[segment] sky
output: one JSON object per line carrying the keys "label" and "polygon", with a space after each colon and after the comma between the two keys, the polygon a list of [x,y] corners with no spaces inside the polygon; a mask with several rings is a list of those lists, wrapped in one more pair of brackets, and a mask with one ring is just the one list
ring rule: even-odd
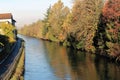
{"label": "sky", "polygon": [[[16,27],[19,28],[24,26],[22,25],[28,24],[32,24],[30,23],[36,22],[36,21],[44,18],[44,14],[45,14],[50,5],[52,5],[58,1],[59,0],[0,0],[0,13],[12,13],[12,14],[14,18],[17,22],[16,23]],[[64,5],[69,7],[70,9],[72,6],[72,0],[61,0],[64,4]]]}

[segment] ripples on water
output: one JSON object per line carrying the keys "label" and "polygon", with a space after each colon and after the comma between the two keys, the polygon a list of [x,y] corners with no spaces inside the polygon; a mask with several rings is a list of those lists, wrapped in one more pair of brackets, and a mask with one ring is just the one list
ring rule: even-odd
{"label": "ripples on water", "polygon": [[57,44],[52,42],[48,42],[40,40],[33,38],[20,35],[18,36],[22,37],[25,41],[26,43],[25,48],[26,46],[25,63],[25,72],[24,76],[25,80],[120,80],[120,69],[119,65],[117,65],[111,62],[108,62],[108,60],[101,58],[98,57],[100,56],[94,56],[96,55],[81,52],[75,51],[71,49],[63,47],[64,46],[60,46]]}

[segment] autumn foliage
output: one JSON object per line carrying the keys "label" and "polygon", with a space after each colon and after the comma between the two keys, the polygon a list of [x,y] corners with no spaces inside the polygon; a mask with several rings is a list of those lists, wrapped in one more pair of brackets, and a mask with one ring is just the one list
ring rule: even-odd
{"label": "autumn foliage", "polygon": [[73,5],[72,9],[70,9],[66,6],[64,6],[63,2],[60,0],[58,0],[55,4],[49,7],[46,14],[44,19],[39,22],[29,25],[25,28],[21,29],[22,31],[31,36],[35,36],[56,42],[60,43],[64,45],[69,46],[75,49],[89,52],[101,54],[99,55],[105,55],[115,57],[119,57],[120,55],[120,0],[77,0],[73,0]]}
{"label": "autumn foliage", "polygon": [[120,0],[108,0],[105,4],[104,8],[103,9],[102,13],[104,17],[104,21],[107,22],[111,22],[109,21],[113,22],[111,21],[115,22],[116,27],[117,26],[119,25],[120,27],[120,21],[119,23],[120,19],[119,21],[120,17]]}
{"label": "autumn foliage", "polygon": [[106,55],[113,57],[117,57],[120,56],[120,0],[108,0],[105,4],[103,8],[102,13],[100,18],[100,22],[98,27],[98,31],[96,35],[97,35],[97,39],[96,43],[98,40],[97,46],[97,50],[101,53],[99,54]]}

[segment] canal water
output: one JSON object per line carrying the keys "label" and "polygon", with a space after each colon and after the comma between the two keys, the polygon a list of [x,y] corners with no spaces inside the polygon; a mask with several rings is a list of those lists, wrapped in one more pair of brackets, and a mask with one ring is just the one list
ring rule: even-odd
{"label": "canal water", "polygon": [[78,52],[74,50],[58,45],[57,43],[49,42],[37,39],[30,37],[20,35],[18,36],[24,39],[26,43],[25,44],[25,50],[26,48],[25,55],[25,68],[24,79],[27,80],[120,80],[120,66],[109,61],[107,59],[101,58],[92,54],[80,52],[80,51]]}

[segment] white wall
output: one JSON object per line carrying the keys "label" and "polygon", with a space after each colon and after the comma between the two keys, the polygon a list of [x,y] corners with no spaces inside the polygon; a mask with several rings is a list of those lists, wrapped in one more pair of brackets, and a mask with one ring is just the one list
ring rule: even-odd
{"label": "white wall", "polygon": [[0,19],[0,22],[4,22],[9,21],[11,24],[12,22],[12,20],[10,19]]}

